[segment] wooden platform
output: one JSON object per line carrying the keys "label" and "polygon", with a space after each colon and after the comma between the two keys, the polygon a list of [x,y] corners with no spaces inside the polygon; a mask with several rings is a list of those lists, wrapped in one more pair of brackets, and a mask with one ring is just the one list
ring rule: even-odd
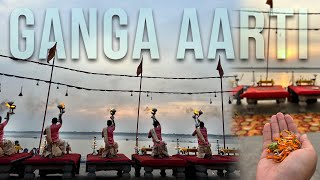
{"label": "wooden platform", "polygon": [[0,157],[0,179],[6,179],[10,178],[10,174],[18,174],[20,178],[24,176],[24,166],[22,163],[22,161],[28,158],[32,157],[33,156],[29,153],[19,153],[9,156]]}
{"label": "wooden platform", "polygon": [[299,103],[299,111],[302,112],[306,112],[306,110],[307,104],[315,102],[320,98],[320,86],[308,85],[302,85],[298,86],[290,86],[288,87],[288,91],[290,94],[290,96],[289,101],[295,103]]}
{"label": "wooden platform", "polygon": [[248,88],[241,96],[241,98],[245,98],[247,99],[248,107],[247,106],[249,114],[253,114],[254,112],[254,108],[258,101],[265,100],[275,100],[279,106],[278,110],[282,112],[285,111],[285,110],[283,105],[288,97],[289,97],[289,94],[282,86],[276,85],[272,86],[253,86]]}
{"label": "wooden platform", "polygon": [[217,170],[218,172],[218,176],[231,176],[234,172],[235,170],[239,170],[239,156],[227,156],[213,155],[211,159],[201,159],[194,155],[175,155],[172,157],[175,157],[180,158],[188,162],[187,163],[186,172],[186,176],[192,179],[207,179],[208,177],[207,170],[211,169],[212,170]]}
{"label": "wooden platform", "polygon": [[149,155],[141,155],[133,154],[132,156],[133,166],[135,169],[135,175],[136,177],[140,177],[140,173],[141,167],[144,167],[144,175],[145,179],[153,179],[153,176],[152,171],[155,169],[160,169],[161,171],[160,173],[162,177],[166,177],[166,170],[171,169],[173,173],[173,177],[174,176],[178,179],[185,179],[185,168],[187,164],[188,163],[184,160],[180,158],[174,157],[172,156],[164,158],[155,158]]}
{"label": "wooden platform", "polygon": [[113,170],[118,171],[117,175],[123,179],[130,179],[131,177],[130,173],[132,164],[132,161],[127,157],[123,154],[118,154],[116,158],[102,158],[101,155],[95,155],[89,154],[87,155],[86,168],[86,172],[88,172],[88,176],[87,177],[91,179],[95,179],[96,177],[96,171],[108,171]]}
{"label": "wooden platform", "polygon": [[25,170],[24,179],[34,179],[35,176],[34,171],[39,169],[39,173],[40,177],[44,177],[48,174],[62,174],[62,178],[65,179],[71,179],[77,174],[79,174],[80,162],[81,156],[80,154],[76,154],[72,153],[74,154],[68,154],[64,155],[61,157],[49,158],[45,158],[38,155],[31,158],[25,160],[23,163],[25,166]]}

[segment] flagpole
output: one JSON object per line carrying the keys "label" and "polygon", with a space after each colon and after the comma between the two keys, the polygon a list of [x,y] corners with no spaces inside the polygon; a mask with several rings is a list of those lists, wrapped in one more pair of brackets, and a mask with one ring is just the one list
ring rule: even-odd
{"label": "flagpole", "polygon": [[222,111],[222,115],[223,127],[223,136],[224,148],[225,150],[225,128],[224,123],[225,125],[224,120],[224,107],[223,92],[223,86],[222,81],[223,77],[220,77],[221,93],[220,91],[221,95],[221,101],[222,109],[221,107]]}
{"label": "flagpole", "polygon": [[268,37],[267,52],[267,61],[266,76],[266,80],[268,80],[268,76],[269,64],[269,50],[270,36],[270,28],[271,24],[270,17],[271,13],[271,9],[270,7],[269,14],[269,18],[268,16],[269,22],[268,33]]}
{"label": "flagpole", "polygon": [[47,111],[48,103],[50,94],[51,86],[52,79],[54,67],[56,52],[55,53],[55,57],[54,55],[53,62],[51,72],[50,78],[48,91],[47,96],[46,104],[45,109],[43,120],[42,128],[41,133],[39,144],[39,154],[40,152],[41,143],[42,139],[43,133],[45,122]]}
{"label": "flagpole", "polygon": [[[143,75],[141,74],[143,74],[143,70],[141,71],[140,82],[139,93],[138,108],[137,119],[136,134],[136,148],[138,148],[138,133],[139,129],[138,131],[139,125],[139,120],[140,108],[141,96],[142,80]],[[142,65],[143,67],[143,62]]]}

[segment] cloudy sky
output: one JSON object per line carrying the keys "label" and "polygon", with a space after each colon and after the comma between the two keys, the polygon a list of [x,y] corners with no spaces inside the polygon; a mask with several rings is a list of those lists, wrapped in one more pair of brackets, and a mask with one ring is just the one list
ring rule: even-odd
{"label": "cloudy sky", "polygon": [[[276,60],[277,46],[277,35],[275,30],[270,30],[270,66],[275,67],[320,67],[320,63],[319,59],[320,55],[318,48],[320,40],[320,36],[319,31],[308,31],[308,60],[304,61],[299,60],[298,55],[299,36],[297,31],[286,30],[287,54],[287,60]],[[309,13],[315,12],[319,12],[320,8],[314,5],[319,2],[315,0],[309,0],[305,1],[299,0],[294,1],[290,0],[273,0],[273,4],[274,8],[287,8],[292,9],[296,12],[303,8],[307,9]],[[265,0],[241,0],[240,6],[243,8],[254,8],[258,10],[265,11],[269,11],[269,6],[267,5]],[[244,62],[240,61],[236,61],[232,66],[237,67],[237,66],[246,67],[253,67],[257,66],[262,67],[266,65],[266,61],[258,61],[250,57],[249,61]],[[319,15],[308,15],[308,28],[320,28]],[[287,18],[287,28],[298,28],[299,22],[297,14],[295,16]],[[276,18],[271,18],[271,27],[277,27],[277,22]],[[268,30],[264,30],[263,33],[265,41],[265,48],[267,48],[267,36]],[[269,26],[268,25],[268,18],[267,14],[264,14],[265,20],[265,27]],[[255,52],[252,49],[251,52]]]}
{"label": "cloudy sky", "polygon": [[[136,30],[139,11],[140,8],[152,8],[157,35],[160,57],[159,61],[151,61],[148,51],[144,52],[144,76],[186,77],[218,76],[216,69],[217,61],[206,59],[212,27],[214,8],[221,7],[228,8],[230,12],[230,18],[231,24],[235,22],[237,15],[232,11],[238,8],[238,0],[218,0],[214,1],[210,0],[200,1],[185,0],[173,1],[166,0],[158,1],[149,1],[145,0],[129,1],[82,1],[74,0],[70,1],[34,0],[21,1],[17,0],[0,0],[1,31],[0,36],[0,54],[9,55],[9,18],[12,11],[16,8],[29,8],[33,11],[35,18],[35,26],[27,29],[34,29],[36,33],[35,54],[30,60],[38,61],[39,47],[44,21],[46,8],[54,7],[59,8],[67,56],[66,61],[57,61],[56,65],[94,72],[136,75],[135,74],[139,61],[132,60],[132,52]],[[65,97],[66,87],[53,85],[51,92],[46,124],[50,123],[51,118],[58,115],[58,111],[56,107],[59,102],[64,102],[67,108],[64,117],[64,125],[61,131],[99,131],[104,127],[109,116],[108,108],[117,108],[116,120],[118,132],[135,132],[138,100],[138,94],[122,93],[92,92],[74,89],[69,89],[69,96]],[[76,62],[70,59],[71,49],[71,11],[73,7],[83,8],[87,18],[88,7],[98,9],[98,29],[102,28],[104,12],[111,8],[123,8],[128,15],[129,47],[127,56],[118,62],[112,62],[103,55],[103,47],[98,46],[98,59],[90,62],[86,57],[81,43],[81,57]],[[153,107],[159,108],[157,118],[163,124],[163,133],[191,133],[194,126],[192,109],[201,109],[205,112],[202,118],[211,134],[222,134],[220,95],[178,95],[165,95],[153,94],[152,99],[142,94],[141,103],[140,132],[147,132],[151,127],[152,122],[149,109]],[[38,87],[34,81],[9,78],[0,76],[1,88],[0,101],[14,100],[17,106],[16,112],[6,130],[19,131],[40,130],[45,107],[48,84],[42,83]],[[177,47],[184,8],[196,8],[197,12],[205,58],[197,62],[191,52],[186,57],[182,62],[176,60]],[[83,74],[59,69],[54,69],[53,81],[91,88],[139,90],[139,78],[109,77]],[[153,91],[184,91],[191,92],[220,90],[220,81],[215,79],[205,80],[167,80],[143,79],[142,89]],[[50,76],[50,68],[29,63],[19,63],[0,57],[0,72],[37,78],[48,80]],[[224,97],[227,127],[230,121],[231,107],[228,103],[229,94]],[[228,70],[228,63],[222,54],[222,63],[225,69],[225,75],[232,75]],[[233,79],[226,79],[224,85],[227,90]],[[23,97],[18,97],[21,86],[23,86]],[[98,44],[102,38],[102,34],[98,33]],[[210,97],[214,103],[209,104]],[[0,115],[4,115],[5,111],[3,109]]]}

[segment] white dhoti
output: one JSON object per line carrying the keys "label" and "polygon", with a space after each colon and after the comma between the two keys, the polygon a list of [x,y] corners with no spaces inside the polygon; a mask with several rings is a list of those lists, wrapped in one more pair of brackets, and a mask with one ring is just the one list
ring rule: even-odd
{"label": "white dhoti", "polygon": [[151,156],[156,157],[169,157],[168,151],[167,149],[166,142],[162,141],[159,140],[156,133],[154,129],[149,130],[151,131],[152,139],[153,137],[154,144],[152,148],[152,152]]}
{"label": "white dhoti", "polygon": [[61,156],[66,153],[66,147],[67,145],[65,141],[60,139],[58,141],[54,142],[52,141],[51,134],[51,130],[49,125],[45,130],[46,130],[46,135],[47,145],[45,146],[43,151],[42,154],[43,157],[57,157]]}
{"label": "white dhoti", "polygon": [[102,156],[103,158],[107,157],[105,158],[110,158],[117,157],[118,150],[118,146],[117,142],[115,142],[111,145],[106,143],[105,146],[104,150],[102,152]]}
{"label": "white dhoti", "polygon": [[207,145],[198,145],[198,149],[197,147],[198,152],[197,157],[200,158],[210,158],[212,157],[211,144]]}
{"label": "white dhoti", "polygon": [[197,157],[200,158],[210,158],[212,157],[211,144],[206,141],[199,128],[197,128],[196,131],[196,133],[198,137],[203,143],[204,144],[198,144],[198,149],[197,147],[198,152]]}
{"label": "white dhoti", "polygon": [[9,140],[4,139],[4,141],[3,139],[1,143],[0,141],[0,157],[5,156],[9,156],[16,153],[15,146],[13,142]]}
{"label": "white dhoti", "polygon": [[118,149],[119,147],[117,142],[113,142],[113,144],[110,144],[108,140],[108,135],[107,128],[104,128],[103,131],[105,146],[104,150],[102,152],[102,157],[105,158],[112,158],[117,157]]}

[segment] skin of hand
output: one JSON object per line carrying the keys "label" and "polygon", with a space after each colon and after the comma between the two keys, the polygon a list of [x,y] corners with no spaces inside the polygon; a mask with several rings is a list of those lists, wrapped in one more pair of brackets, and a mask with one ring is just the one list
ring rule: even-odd
{"label": "skin of hand", "polygon": [[[260,160],[257,167],[256,180],[262,180],[266,179],[273,180],[280,180],[284,179],[297,180],[305,180],[310,179],[313,175],[315,171],[317,162],[317,155],[312,144],[311,143],[306,134],[301,136],[298,131],[296,124],[293,122],[293,118],[289,115],[285,115],[281,113],[277,113],[277,115],[272,115],[270,123],[265,124],[263,131],[263,151],[261,155]],[[284,130],[288,130],[296,134],[301,143],[301,148],[290,153],[282,162],[278,163],[275,162],[271,159],[266,158],[268,154],[266,151],[269,144],[276,138],[280,136],[280,134],[278,134]],[[286,136],[285,132],[283,136]]]}

